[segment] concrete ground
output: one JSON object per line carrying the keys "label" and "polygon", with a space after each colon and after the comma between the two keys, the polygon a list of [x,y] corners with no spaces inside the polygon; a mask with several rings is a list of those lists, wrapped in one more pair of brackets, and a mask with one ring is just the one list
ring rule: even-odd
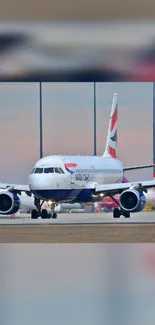
{"label": "concrete ground", "polygon": [[[134,215],[129,219],[123,219],[115,221],[110,214],[92,214],[86,216],[86,214],[64,214],[58,215],[58,220],[36,220],[34,221],[27,217],[20,223],[19,218],[14,220],[6,220],[0,226],[0,243],[115,243],[113,242],[122,243],[120,242],[127,243],[134,242],[138,243],[143,242],[155,242],[155,212],[144,212],[137,214],[135,222],[134,221]],[[94,222],[89,223],[89,219],[94,218],[98,218],[102,215],[102,220],[96,223]],[[80,222],[75,223],[74,218],[80,218]],[[83,215],[83,222],[81,219]],[[85,218],[87,218],[87,223],[85,219]],[[70,218],[73,219],[71,222]]]}
{"label": "concrete ground", "polygon": [[113,242],[122,243],[136,243],[155,242],[155,225],[140,225],[136,224],[128,225],[112,225],[102,225],[71,225],[44,225],[37,226],[0,226],[0,243],[115,243]]}

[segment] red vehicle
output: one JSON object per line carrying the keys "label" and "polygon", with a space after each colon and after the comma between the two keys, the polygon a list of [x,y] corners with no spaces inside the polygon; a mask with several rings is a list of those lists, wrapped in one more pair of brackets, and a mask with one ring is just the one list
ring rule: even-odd
{"label": "red vehicle", "polygon": [[[111,209],[119,207],[118,206],[118,204],[110,197],[105,197],[101,203],[101,206],[102,204],[104,208],[107,209],[111,210]],[[119,194],[115,194],[117,195],[114,195],[115,200],[118,202],[119,202]]]}

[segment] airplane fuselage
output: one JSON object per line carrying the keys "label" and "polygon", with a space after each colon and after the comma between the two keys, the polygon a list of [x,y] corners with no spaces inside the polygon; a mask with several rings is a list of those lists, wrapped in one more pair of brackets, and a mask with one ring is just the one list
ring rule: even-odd
{"label": "airplane fuselage", "polygon": [[[120,160],[108,157],[107,159],[102,156],[49,156],[44,158],[43,158],[36,163],[28,179],[30,189],[35,196],[45,201],[49,200],[53,200],[55,202],[86,202],[90,201],[97,200],[97,198],[93,196],[94,188],[95,184],[100,184],[121,183],[123,178],[123,165]],[[99,201],[102,197],[98,197]]]}

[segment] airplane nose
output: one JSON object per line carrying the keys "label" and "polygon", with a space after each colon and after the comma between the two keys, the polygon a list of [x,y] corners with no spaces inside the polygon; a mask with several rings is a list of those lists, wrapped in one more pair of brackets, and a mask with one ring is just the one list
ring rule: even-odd
{"label": "airplane nose", "polygon": [[38,174],[30,174],[28,178],[28,183],[31,190],[47,189],[52,188],[57,188],[59,186],[59,182],[58,178],[54,175],[48,175],[42,174],[44,175]]}

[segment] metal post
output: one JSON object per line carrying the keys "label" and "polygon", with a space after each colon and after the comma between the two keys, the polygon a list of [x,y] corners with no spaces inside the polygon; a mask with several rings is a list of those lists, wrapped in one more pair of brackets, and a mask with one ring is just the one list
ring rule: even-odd
{"label": "metal post", "polygon": [[96,152],[96,84],[94,81],[94,155],[95,157],[97,153]]}
{"label": "metal post", "polygon": [[[155,164],[155,82],[153,82],[153,164]],[[155,179],[155,168],[153,168],[153,176]]]}
{"label": "metal post", "polygon": [[39,82],[39,93],[40,97],[39,95],[40,99],[40,160],[43,156],[43,141],[42,126],[42,84],[43,83]]}

